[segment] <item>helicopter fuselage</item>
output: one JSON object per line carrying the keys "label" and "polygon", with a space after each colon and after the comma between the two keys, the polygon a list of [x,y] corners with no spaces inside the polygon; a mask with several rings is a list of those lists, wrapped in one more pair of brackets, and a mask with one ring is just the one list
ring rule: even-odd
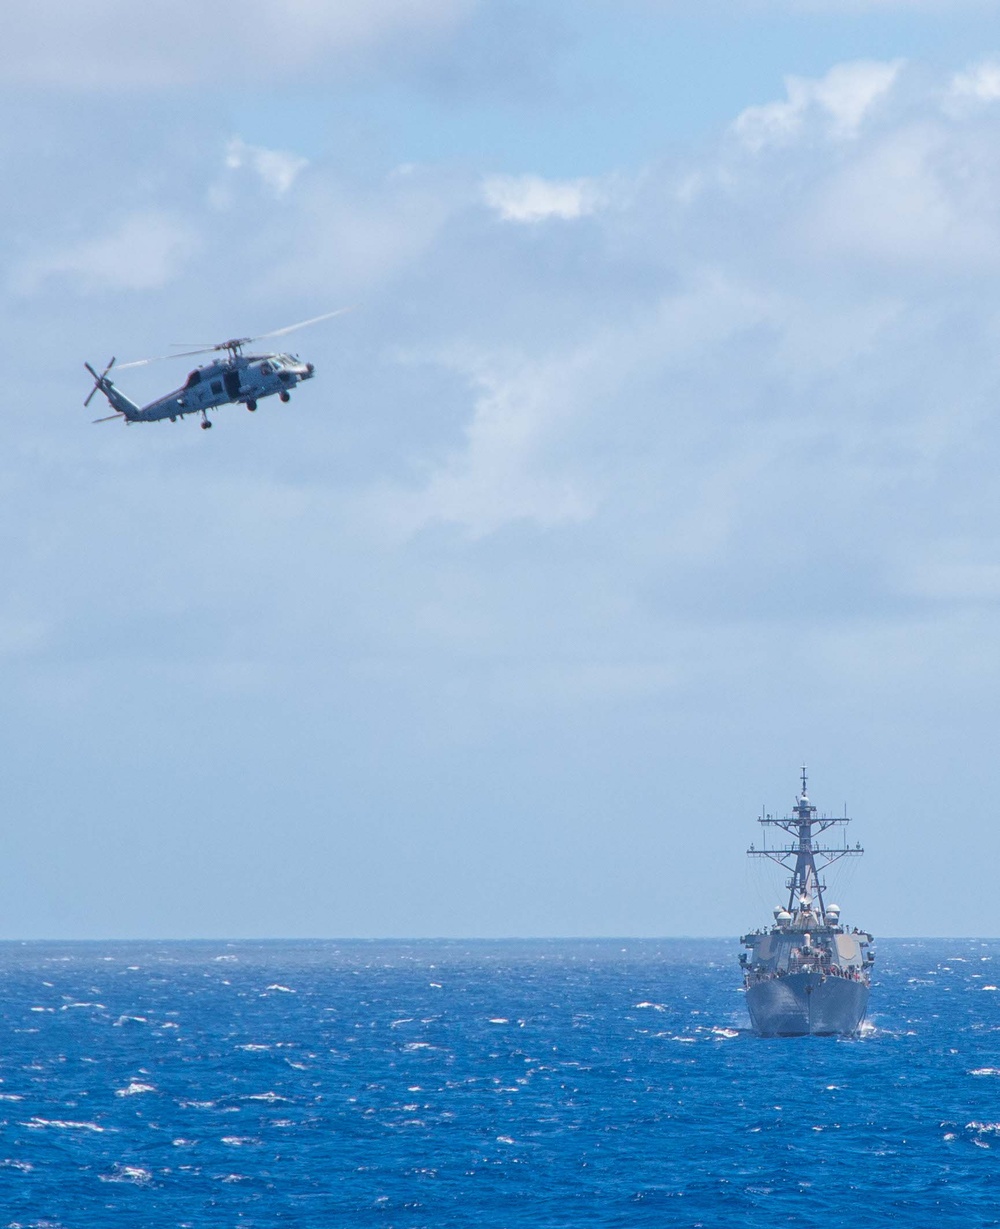
{"label": "helicopter fuselage", "polygon": [[141,407],[128,400],[106,376],[97,376],[97,387],[104,393],[112,407],[129,423],[139,422],[174,421],[190,414],[201,414],[205,423],[207,411],[228,403],[241,403],[254,410],[259,400],[276,394],[286,401],[291,389],[314,375],[314,366],[286,353],[247,355],[239,353],[192,370],[183,386]]}

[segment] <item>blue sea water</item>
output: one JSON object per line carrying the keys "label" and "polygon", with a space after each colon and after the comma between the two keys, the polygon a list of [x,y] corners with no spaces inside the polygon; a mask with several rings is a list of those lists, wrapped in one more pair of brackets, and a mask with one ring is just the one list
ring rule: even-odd
{"label": "blue sea water", "polygon": [[883,941],[868,1030],[861,1038],[760,1040],[749,1034],[733,940],[511,942],[0,944],[0,1227],[302,1227],[571,1226],[758,1227],[1000,1226],[1000,940]]}

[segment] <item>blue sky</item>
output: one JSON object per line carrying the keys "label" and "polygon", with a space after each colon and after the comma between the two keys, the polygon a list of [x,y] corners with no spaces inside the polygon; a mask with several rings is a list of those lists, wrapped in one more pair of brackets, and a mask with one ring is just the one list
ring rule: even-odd
{"label": "blue sky", "polygon": [[[743,863],[759,809],[790,806],[803,758],[820,806],[850,809],[868,853],[840,892],[845,919],[884,934],[997,934],[994,740],[1000,711],[1000,509],[996,410],[1000,373],[1000,29],[991,5],[965,2],[516,4],[469,0],[130,4],[47,0],[15,16],[0,54],[4,325],[9,379],[0,436],[2,814],[0,931],[13,937],[735,934],[766,919],[780,885]],[[294,339],[318,374],[289,404],[220,412],[215,427],[91,425],[83,363],[164,353],[171,343],[255,333],[355,302],[359,309]],[[181,381],[186,367],[166,362],[121,373],[124,392],[145,401]]]}

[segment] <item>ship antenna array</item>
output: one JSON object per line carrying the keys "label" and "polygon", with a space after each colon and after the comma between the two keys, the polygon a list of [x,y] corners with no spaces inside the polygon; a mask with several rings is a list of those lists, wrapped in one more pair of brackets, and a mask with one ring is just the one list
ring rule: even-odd
{"label": "ship antenna array", "polygon": [[[788,909],[794,916],[801,908],[810,908],[813,894],[818,898],[820,910],[824,912],[823,895],[827,885],[819,877],[819,873],[844,857],[860,856],[864,851],[859,842],[852,848],[846,844],[846,825],[850,822],[845,805],[844,817],[820,815],[809,800],[807,792],[807,772],[804,764],[801,770],[802,793],[797,797],[793,814],[780,817],[769,815],[764,807],[759,821],[763,830],[763,847],[758,849],[751,845],[747,856],[767,858],[791,873],[784,886],[790,891]],[[769,849],[765,841],[768,827],[778,828],[793,838],[793,843]],[[816,838],[838,826],[844,831],[843,844],[839,846],[815,844]]]}

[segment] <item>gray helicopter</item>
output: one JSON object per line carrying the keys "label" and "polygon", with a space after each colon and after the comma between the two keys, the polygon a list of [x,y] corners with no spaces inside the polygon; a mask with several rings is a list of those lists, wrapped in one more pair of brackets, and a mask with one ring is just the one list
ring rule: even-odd
{"label": "gray helicopter", "polygon": [[287,353],[243,354],[243,348],[253,342],[286,334],[344,313],[351,308],[341,309],[254,337],[237,338],[189,351],[119,364],[118,371],[168,359],[217,352],[225,355],[191,371],[182,387],[141,407],[123,395],[107,377],[115,362],[114,356],[100,374],[88,363],[83,364],[96,381],[83,405],[88,406],[96,392],[101,391],[116,412],[93,422],[122,420],[127,424],[168,420],[174,422],[188,414],[201,414],[203,430],[211,427],[208,411],[224,404],[241,403],[254,412],[262,398],[276,394],[282,402],[289,402],[291,388],[314,376],[314,365]]}

